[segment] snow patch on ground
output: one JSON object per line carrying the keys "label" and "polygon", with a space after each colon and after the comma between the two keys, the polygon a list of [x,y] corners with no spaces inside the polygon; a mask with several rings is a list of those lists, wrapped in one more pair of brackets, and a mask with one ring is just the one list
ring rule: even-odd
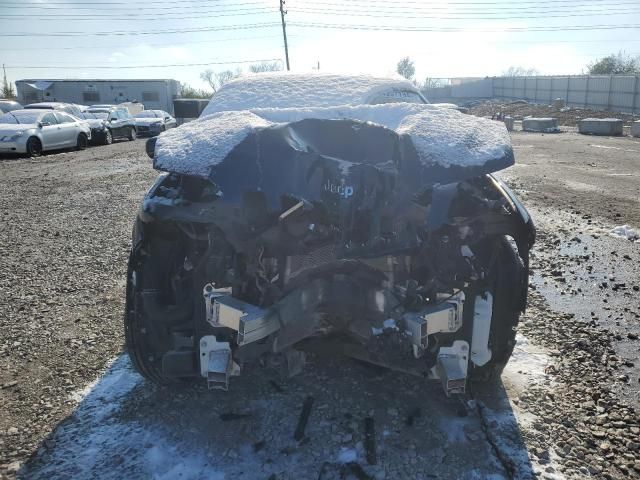
{"label": "snow patch on ground", "polygon": [[471,424],[467,418],[443,417],[439,423],[440,430],[445,434],[448,442],[451,443],[467,443],[467,440],[465,432],[465,427]]}
{"label": "snow patch on ground", "polygon": [[640,241],[640,236],[636,230],[632,228],[628,225],[623,225],[621,226],[617,226],[609,232],[612,236],[626,239],[635,242]]}
{"label": "snow patch on ground", "polygon": [[345,448],[343,447],[338,454],[337,459],[338,463],[342,463],[343,464],[355,462],[357,461],[358,455],[357,451],[355,449]]}
{"label": "snow patch on ground", "polygon": [[510,386],[519,392],[523,390],[532,383],[539,383],[548,379],[545,369],[551,362],[549,354],[542,348],[532,345],[526,337],[518,333],[516,337],[516,345],[510,359],[505,368],[503,375],[503,380]]}
{"label": "snow patch on ground", "polygon": [[[179,478],[197,480],[221,480],[226,477],[214,467],[202,450],[181,448],[165,436],[165,432],[150,428],[133,421],[129,422],[123,421],[116,414],[123,406],[125,399],[142,381],[141,377],[133,371],[127,356],[123,355],[112,362],[106,373],[87,387],[72,394],[72,400],[81,402],[72,416],[55,431],[49,440],[56,447],[43,458],[44,462],[33,470],[23,472],[25,477],[33,480],[57,478],[94,478],[119,480],[123,478],[146,478],[156,480],[167,480]],[[135,464],[135,473],[129,469]]]}

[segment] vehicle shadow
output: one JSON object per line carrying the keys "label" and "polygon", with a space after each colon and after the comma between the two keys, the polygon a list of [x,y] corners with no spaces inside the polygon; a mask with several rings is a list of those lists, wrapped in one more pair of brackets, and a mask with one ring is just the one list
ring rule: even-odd
{"label": "vehicle shadow", "polygon": [[[103,376],[85,392],[77,393],[79,403],[74,413],[60,423],[17,474],[22,479],[85,478],[100,479],[324,479],[342,478],[371,479],[429,478],[464,479],[534,478],[533,470],[517,419],[510,405],[507,392],[501,382],[484,386],[476,401],[466,402],[446,398],[438,384],[359,363],[342,357],[314,353],[302,374],[285,381],[269,370],[257,368],[231,379],[230,392],[211,391],[195,386],[157,387],[143,380],[133,369],[126,354],[118,357]],[[307,424],[301,427],[301,413],[305,403],[312,404]]]}

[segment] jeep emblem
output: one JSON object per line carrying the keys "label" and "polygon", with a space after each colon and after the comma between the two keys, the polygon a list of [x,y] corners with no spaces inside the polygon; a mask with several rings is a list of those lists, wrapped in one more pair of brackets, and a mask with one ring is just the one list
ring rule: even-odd
{"label": "jeep emblem", "polygon": [[323,188],[327,191],[338,194],[343,198],[348,198],[352,196],[354,192],[353,186],[341,184],[340,185],[331,183],[328,179]]}

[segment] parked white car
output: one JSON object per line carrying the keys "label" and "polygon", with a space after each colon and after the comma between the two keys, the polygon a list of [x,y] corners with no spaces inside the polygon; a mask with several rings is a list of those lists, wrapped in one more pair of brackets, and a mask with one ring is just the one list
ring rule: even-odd
{"label": "parked white car", "polygon": [[144,110],[135,115],[136,128],[139,136],[146,135],[155,136],[168,129],[177,127],[177,121],[167,112],[160,110]]}
{"label": "parked white car", "polygon": [[11,111],[0,116],[0,153],[20,153],[38,157],[42,152],[47,151],[74,147],[81,150],[86,148],[91,137],[91,130],[87,123],[65,112],[54,110],[40,110],[31,109]]}

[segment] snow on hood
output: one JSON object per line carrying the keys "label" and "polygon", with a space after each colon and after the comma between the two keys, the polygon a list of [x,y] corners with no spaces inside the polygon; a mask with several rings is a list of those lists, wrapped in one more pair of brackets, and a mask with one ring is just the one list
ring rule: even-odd
{"label": "snow on hood", "polygon": [[306,119],[351,120],[380,125],[410,138],[422,163],[426,166],[437,165],[442,166],[479,167],[490,161],[512,156],[512,152],[509,135],[503,123],[464,114],[452,109],[423,104],[390,103],[378,105],[347,106],[326,108],[268,108],[245,111],[228,111],[214,113],[162,134],[157,140],[154,156],[154,167],[160,170],[208,178],[212,168],[221,162],[251,131]]}
{"label": "snow on hood", "polygon": [[418,91],[414,85],[406,80],[374,77],[362,75],[354,76],[331,74],[292,74],[285,72],[276,72],[244,76],[224,85],[212,98],[201,116],[206,116],[217,112],[249,110],[257,108],[293,108],[324,107],[344,105],[363,105],[375,103],[384,103],[392,99],[418,102],[420,98]]}

